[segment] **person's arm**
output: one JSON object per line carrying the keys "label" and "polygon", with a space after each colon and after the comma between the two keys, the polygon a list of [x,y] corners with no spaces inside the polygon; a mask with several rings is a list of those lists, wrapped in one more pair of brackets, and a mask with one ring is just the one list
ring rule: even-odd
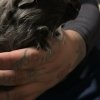
{"label": "person's arm", "polygon": [[98,39],[98,38],[100,35],[99,31],[100,25],[100,17],[98,5],[96,0],[81,0],[81,8],[79,12],[79,14],[75,20],[72,20],[64,24],[63,25],[63,29],[66,30],[73,30],[77,32],[82,36],[85,41],[87,49],[87,53],[89,53]]}
{"label": "person's arm", "polygon": [[[85,44],[84,41],[85,40],[89,51],[92,46],[91,47],[90,43],[91,42],[92,45],[92,40],[89,38],[93,36],[93,40],[94,38],[93,34],[96,34],[96,29],[99,24],[97,23],[99,18],[99,13],[98,8],[94,5],[96,4],[91,5],[91,3],[87,4],[85,4],[83,3],[78,17],[76,19],[75,21],[76,22],[72,21],[72,23],[69,23],[64,26],[64,34],[62,31],[63,37],[61,41],[54,40],[50,41],[51,43],[52,49],[52,53],[50,54],[46,53],[48,52],[39,51],[33,48],[30,48],[21,50],[11,51],[13,52],[0,53],[0,69],[4,69],[2,70],[0,70],[0,85],[5,85],[10,86],[15,85],[16,87],[8,91],[1,91],[0,94],[0,100],[6,100],[8,97],[13,100],[21,100],[29,100],[37,97],[44,92],[54,86],[65,78],[69,73],[73,71],[83,58],[84,58],[85,54],[84,49],[81,53],[80,51],[83,49],[80,49],[82,46],[85,47],[84,44]],[[81,12],[84,7],[85,10],[85,6],[87,8],[86,11],[84,11],[85,15],[87,14],[87,9],[89,10],[88,12],[92,12],[87,17],[85,16],[83,21],[81,21],[81,16],[82,12]],[[88,18],[89,19],[92,18],[91,23],[89,20],[90,25],[87,26],[88,22]],[[80,52],[83,56],[78,56],[80,55],[76,52]],[[89,26],[94,25],[91,27]],[[76,20],[80,20],[78,21],[76,21]],[[75,28],[73,26],[74,24]],[[89,29],[89,31],[86,30]],[[82,38],[83,36],[84,38],[84,39]],[[92,0],[87,0],[90,1]],[[77,24],[79,23],[80,25]],[[91,41],[89,42],[86,41]],[[81,29],[80,27],[81,25]],[[85,29],[85,33],[84,31]]]}

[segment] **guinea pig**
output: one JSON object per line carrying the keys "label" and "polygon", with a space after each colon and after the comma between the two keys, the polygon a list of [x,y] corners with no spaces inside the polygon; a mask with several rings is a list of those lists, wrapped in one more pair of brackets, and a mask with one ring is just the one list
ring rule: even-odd
{"label": "guinea pig", "polygon": [[40,48],[46,50],[48,49],[46,48],[50,48],[49,44],[47,41],[50,36],[55,37],[56,37],[61,34],[56,32],[57,28],[63,23],[76,18],[78,14],[78,12],[80,8],[80,1],[78,0],[0,0],[0,52],[10,51],[13,50],[29,47],[34,47],[38,49]]}

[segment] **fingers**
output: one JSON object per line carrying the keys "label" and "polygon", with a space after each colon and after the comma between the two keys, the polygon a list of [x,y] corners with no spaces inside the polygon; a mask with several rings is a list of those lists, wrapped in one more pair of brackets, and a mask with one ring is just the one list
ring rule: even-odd
{"label": "fingers", "polygon": [[[7,98],[9,97],[9,100],[32,100],[34,99],[41,94],[50,88],[55,85],[60,81],[69,73],[69,68],[68,70],[67,66],[63,66],[61,67],[55,71],[51,72],[41,75],[38,76],[37,81],[35,81],[29,84],[21,85],[17,87],[17,86],[11,90],[9,91],[4,92],[2,93],[1,91],[0,96],[0,100],[2,97],[3,96]],[[7,99],[2,99],[5,100]]]}
{"label": "fingers", "polygon": [[33,82],[35,83],[31,83],[26,85],[16,87],[9,91],[0,92],[0,100],[9,100],[7,99],[12,100],[33,100],[38,96],[45,91],[47,87],[46,84],[37,82]]}
{"label": "fingers", "polygon": [[[28,48],[16,50],[8,52],[0,53],[0,70],[14,70],[23,69],[27,69],[31,67],[32,69],[35,65],[35,67],[40,65],[44,63],[49,59],[50,59],[51,56],[54,56],[54,53],[58,54],[57,53],[58,51],[60,46],[61,46],[60,40],[59,42],[53,39],[54,40],[49,40],[49,42],[51,46],[51,48],[52,50],[50,50],[47,52],[43,50],[38,50],[34,48]],[[50,52],[52,51],[52,53]]]}
{"label": "fingers", "polygon": [[32,65],[33,62],[35,67],[35,64],[39,64],[39,62],[41,58],[44,54],[42,53],[43,52],[32,48],[25,48],[27,49],[22,49],[9,52],[0,53],[0,70],[13,70],[11,69],[15,70],[22,69],[29,67],[29,65],[33,66]]}
{"label": "fingers", "polygon": [[25,50],[23,49],[21,50],[17,50],[9,52],[0,53],[0,69],[2,70],[6,69],[6,70],[11,68],[12,66],[10,65],[14,65],[12,64],[19,60],[23,58]]}
{"label": "fingers", "polygon": [[23,70],[19,71],[9,70],[1,70],[0,73],[0,86],[4,85],[5,86],[13,86],[25,84],[32,82],[36,80],[36,75],[37,75],[36,71],[31,71],[33,70],[27,71]]}

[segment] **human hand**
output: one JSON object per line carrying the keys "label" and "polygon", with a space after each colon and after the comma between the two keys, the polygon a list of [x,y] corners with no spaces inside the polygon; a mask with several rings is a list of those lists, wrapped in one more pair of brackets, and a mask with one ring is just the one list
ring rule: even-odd
{"label": "human hand", "polygon": [[63,36],[59,37],[62,39],[53,39],[49,41],[51,47],[51,51],[50,52],[46,52],[41,50],[37,50],[33,48],[28,48],[12,51],[10,52],[0,53],[0,85],[10,86],[14,86],[16,87],[9,91],[1,91],[0,95],[0,99],[5,100],[7,100],[5,98],[9,95],[10,100],[32,100],[34,99],[42,93],[52,87],[65,78],[65,76],[69,74],[71,71],[75,69],[75,68],[80,62],[84,57],[86,52],[85,50],[85,46],[84,42],[82,38],[79,34],[75,32],[70,30],[65,30],[67,31],[63,31]]}

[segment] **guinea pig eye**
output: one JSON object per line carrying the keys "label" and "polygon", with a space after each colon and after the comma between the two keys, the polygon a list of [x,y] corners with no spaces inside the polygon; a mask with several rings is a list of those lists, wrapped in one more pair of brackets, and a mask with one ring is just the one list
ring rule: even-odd
{"label": "guinea pig eye", "polygon": [[35,0],[21,0],[18,5],[18,8],[25,9],[26,8],[30,8],[34,6],[32,5],[35,5],[37,1]]}

